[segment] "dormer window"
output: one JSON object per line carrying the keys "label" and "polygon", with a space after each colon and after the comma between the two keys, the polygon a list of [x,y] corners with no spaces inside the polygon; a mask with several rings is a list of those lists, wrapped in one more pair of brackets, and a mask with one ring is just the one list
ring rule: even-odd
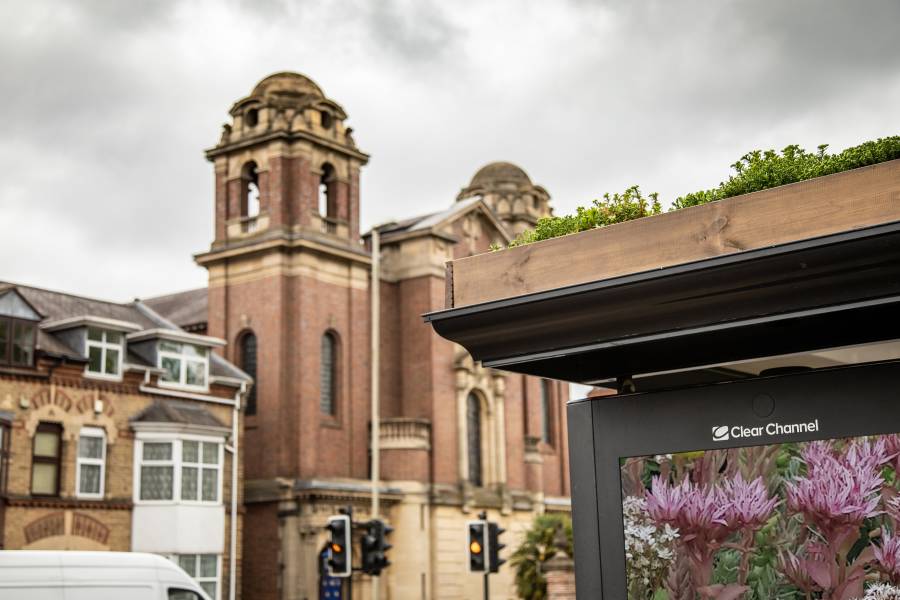
{"label": "dormer window", "polygon": [[31,366],[33,363],[36,327],[35,323],[7,317],[0,317],[0,364],[15,366]]}
{"label": "dormer window", "polygon": [[90,375],[113,378],[120,378],[122,370],[123,343],[123,335],[119,332],[90,327],[87,332],[86,349],[88,360],[86,371]]}
{"label": "dormer window", "polygon": [[186,343],[161,340],[158,347],[159,366],[163,371],[160,380],[161,384],[203,389],[207,388],[209,361],[207,348]]}
{"label": "dormer window", "polygon": [[36,341],[37,323],[41,317],[15,290],[11,290],[0,294],[0,365],[6,366],[29,367],[33,365]]}

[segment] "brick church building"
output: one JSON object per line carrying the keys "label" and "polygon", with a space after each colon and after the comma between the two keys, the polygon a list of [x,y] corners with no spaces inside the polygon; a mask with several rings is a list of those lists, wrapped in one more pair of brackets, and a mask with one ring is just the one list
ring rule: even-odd
{"label": "brick church building", "polygon": [[[370,462],[370,254],[368,236],[360,231],[360,170],[369,158],[355,144],[345,111],[309,78],[295,73],[277,73],[262,80],[248,96],[235,102],[218,144],[205,153],[215,169],[215,237],[209,249],[194,258],[209,271],[209,288],[146,300],[148,306],[189,332],[227,340],[223,356],[256,379],[245,410],[244,509],[240,590],[245,600],[311,600],[319,597],[319,556],[325,541],[324,523],[340,507],[352,505],[360,521],[368,518]],[[492,243],[505,241],[550,213],[549,194],[516,165],[495,162],[480,169],[445,210],[381,226],[382,251],[380,361],[382,513],[394,528],[389,567],[381,577],[382,599],[463,599],[481,596],[482,578],[466,573],[464,523],[484,509],[506,529],[507,557],[536,513],[570,510],[564,406],[569,394],[566,384],[481,368],[462,348],[433,334],[420,315],[444,307],[444,265],[447,260],[487,251]],[[491,578],[494,598],[515,598],[511,567]],[[356,585],[355,598],[367,598],[370,585]]]}

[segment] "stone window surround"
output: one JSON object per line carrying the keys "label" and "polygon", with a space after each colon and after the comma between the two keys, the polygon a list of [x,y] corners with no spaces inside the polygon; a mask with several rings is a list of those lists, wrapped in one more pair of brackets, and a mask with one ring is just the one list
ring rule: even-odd
{"label": "stone window surround", "polygon": [[482,487],[505,486],[507,477],[506,457],[505,404],[504,400],[505,386],[505,376],[499,372],[488,369],[474,363],[468,354],[463,349],[456,357],[456,388],[458,417],[458,471],[460,480],[468,484],[468,453],[467,406],[469,394],[473,393],[482,400],[481,429]]}
{"label": "stone window surround", "polygon": [[[158,431],[149,431],[143,430],[136,433],[135,439],[134,454],[133,502],[138,505],[172,506],[181,504],[186,505],[217,506],[223,506],[223,485],[225,435],[206,435],[184,432]],[[181,500],[182,441],[194,441],[218,444],[217,481],[216,501],[192,500]],[[144,442],[172,443],[172,449],[172,495],[172,499],[146,500],[140,498],[141,472]]]}

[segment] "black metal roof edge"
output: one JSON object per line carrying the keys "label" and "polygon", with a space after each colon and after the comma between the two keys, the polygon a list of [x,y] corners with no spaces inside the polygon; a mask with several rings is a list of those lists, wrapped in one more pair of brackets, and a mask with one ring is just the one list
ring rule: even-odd
{"label": "black metal roof edge", "polygon": [[497,310],[519,305],[581,294],[606,288],[610,288],[697,271],[770,257],[813,248],[820,248],[865,238],[873,238],[900,232],[900,220],[887,223],[831,234],[722,255],[655,269],[537,292],[455,308],[429,312],[422,315],[425,322],[434,322]]}
{"label": "black metal roof edge", "polygon": [[501,368],[526,362],[589,352],[593,350],[623,347],[664,340],[675,336],[680,337],[699,336],[709,332],[733,330],[742,327],[749,327],[760,324],[791,320],[811,316],[833,313],[888,304],[893,305],[900,305],[900,296],[890,296],[834,306],[819,307],[771,315],[751,317],[734,321],[728,321],[688,328],[656,332],[648,334],[602,341],[593,343],[516,355],[495,359],[484,359],[483,366],[493,368]]}

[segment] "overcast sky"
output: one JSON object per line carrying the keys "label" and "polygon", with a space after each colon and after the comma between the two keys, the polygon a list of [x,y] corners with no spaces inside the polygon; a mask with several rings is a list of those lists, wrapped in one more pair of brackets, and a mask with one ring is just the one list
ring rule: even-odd
{"label": "overcast sky", "polygon": [[127,2],[123,1],[0,2],[0,278],[115,300],[166,293],[205,285],[205,271],[195,266],[190,255],[208,248],[213,233],[213,174],[201,151],[216,144],[231,102],[248,94],[258,80],[275,71],[292,70],[307,74],[346,110],[360,148],[373,156],[362,179],[362,226],[447,207],[480,166],[495,159],[516,162],[549,191],[558,214],[635,183],[665,199],[717,184],[729,174],[729,165],[749,149],[830,143],[835,150],[869,139],[900,133],[899,1],[622,1],[361,1]]}

